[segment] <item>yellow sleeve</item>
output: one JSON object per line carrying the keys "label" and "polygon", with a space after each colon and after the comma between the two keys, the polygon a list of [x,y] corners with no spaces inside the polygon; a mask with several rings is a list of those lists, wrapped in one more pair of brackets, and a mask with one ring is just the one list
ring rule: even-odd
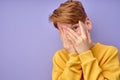
{"label": "yellow sleeve", "polygon": [[[118,56],[118,51],[117,49],[112,47],[112,48],[107,51],[106,52],[105,54],[107,55],[103,55],[102,61],[104,61],[103,65],[100,65],[97,60],[93,55],[91,50],[89,50],[79,55],[79,57],[80,59],[83,72],[84,80],[120,80],[120,68]],[[102,52],[97,52],[100,53]]]}
{"label": "yellow sleeve", "polygon": [[52,80],[81,80],[82,76],[82,68],[81,68],[79,56],[75,53],[73,53],[69,55],[69,59],[67,61],[63,58],[61,57],[63,56],[59,55],[63,53],[61,52],[57,53],[53,58],[53,67],[52,76]]}

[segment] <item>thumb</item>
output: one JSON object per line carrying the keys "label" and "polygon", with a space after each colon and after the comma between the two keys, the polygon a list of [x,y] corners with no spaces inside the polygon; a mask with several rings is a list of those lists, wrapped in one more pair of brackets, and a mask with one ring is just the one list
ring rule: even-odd
{"label": "thumb", "polygon": [[92,42],[91,37],[89,30],[86,31],[87,37],[89,42]]}

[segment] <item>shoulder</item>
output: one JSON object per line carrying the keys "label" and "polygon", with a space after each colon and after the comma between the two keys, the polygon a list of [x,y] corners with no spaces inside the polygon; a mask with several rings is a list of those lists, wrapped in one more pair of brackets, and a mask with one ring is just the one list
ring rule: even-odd
{"label": "shoulder", "polygon": [[101,60],[103,57],[109,57],[107,58],[111,57],[118,56],[118,50],[115,46],[111,45],[108,45],[100,43],[96,43],[94,47],[91,49],[93,53],[94,56],[98,58],[99,57],[100,58],[101,56]]}
{"label": "shoulder", "polygon": [[94,52],[100,52],[102,54],[103,53],[105,55],[110,55],[108,56],[114,55],[118,55],[118,51],[117,47],[116,47],[112,45],[108,45],[101,43],[96,43],[95,47],[93,49]]}
{"label": "shoulder", "polygon": [[[98,61],[99,61],[101,65],[105,63],[106,62],[110,62],[115,61],[115,60],[119,61],[119,53],[118,49],[114,46],[112,45],[108,45],[101,43],[96,43],[94,47],[92,48],[92,52],[94,56],[95,57],[96,57]],[[113,63],[114,63],[115,62],[113,62]]]}
{"label": "shoulder", "polygon": [[116,47],[112,45],[108,45],[100,43],[98,43],[98,47],[99,45],[98,49],[99,48],[106,51],[106,50],[109,51],[118,51],[117,47]]}
{"label": "shoulder", "polygon": [[101,52],[108,51],[108,52],[111,51],[109,52],[113,51],[111,52],[117,51],[118,53],[118,49],[114,46],[112,45],[108,45],[104,44],[97,42],[99,43],[96,43],[94,47],[91,49],[93,50],[97,51],[95,50],[99,51],[103,51]]}

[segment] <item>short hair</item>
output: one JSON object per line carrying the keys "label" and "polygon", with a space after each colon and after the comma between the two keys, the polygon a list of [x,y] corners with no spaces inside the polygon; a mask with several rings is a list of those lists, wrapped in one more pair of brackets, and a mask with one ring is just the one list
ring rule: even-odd
{"label": "short hair", "polygon": [[79,20],[83,22],[84,23],[86,19],[87,15],[81,2],[79,1],[71,0],[69,0],[63,3],[61,3],[59,7],[53,11],[53,13],[49,16],[49,20],[52,22],[53,22],[54,25],[57,29],[57,22],[59,22],[71,24],[77,24]]}

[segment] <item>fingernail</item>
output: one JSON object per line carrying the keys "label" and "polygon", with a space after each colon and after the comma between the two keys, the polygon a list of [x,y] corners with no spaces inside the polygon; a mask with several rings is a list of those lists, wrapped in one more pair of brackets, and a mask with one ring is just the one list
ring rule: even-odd
{"label": "fingernail", "polygon": [[67,38],[69,38],[69,35],[66,35]]}
{"label": "fingernail", "polygon": [[62,31],[65,32],[64,28],[62,28]]}
{"label": "fingernail", "polygon": [[65,31],[67,28],[68,27],[64,27]]}

